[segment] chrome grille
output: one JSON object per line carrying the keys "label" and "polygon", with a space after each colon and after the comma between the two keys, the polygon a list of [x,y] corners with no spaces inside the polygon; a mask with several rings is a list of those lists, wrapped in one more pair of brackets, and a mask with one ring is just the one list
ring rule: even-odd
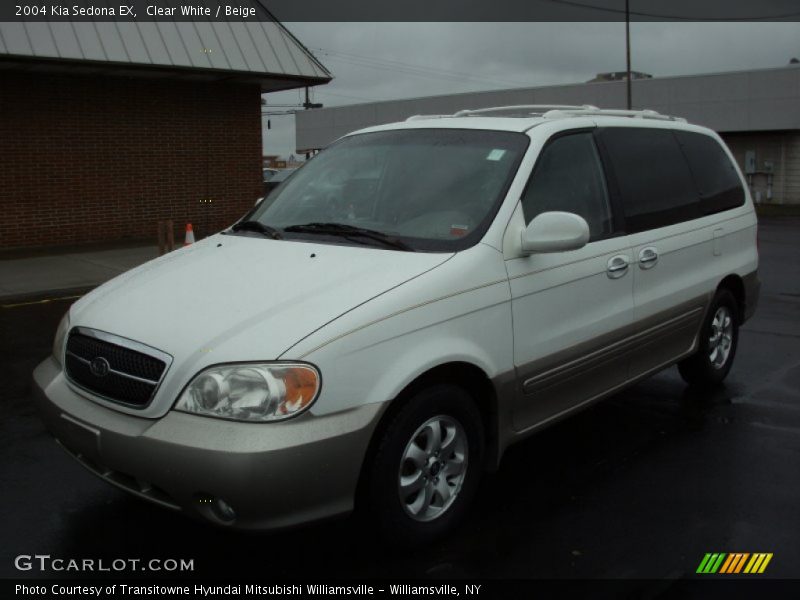
{"label": "chrome grille", "polygon": [[171,357],[164,353],[134,341],[100,331],[75,326],[70,332],[67,340],[65,356],[65,371],[69,380],[80,387],[107,400],[138,408],[144,408],[152,399],[171,361]]}

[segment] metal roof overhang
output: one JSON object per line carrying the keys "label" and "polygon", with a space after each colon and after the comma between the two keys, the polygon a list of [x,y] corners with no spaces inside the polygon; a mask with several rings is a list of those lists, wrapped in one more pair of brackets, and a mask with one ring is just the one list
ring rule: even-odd
{"label": "metal roof overhang", "polygon": [[95,75],[160,79],[172,79],[188,81],[223,82],[254,84],[259,85],[262,93],[278,91],[325,84],[331,81],[331,77],[313,77],[278,73],[274,74],[224,69],[136,64],[123,62],[96,61],[80,59],[47,58],[4,54],[0,56],[0,72],[9,70],[36,73],[51,73],[85,75]]}

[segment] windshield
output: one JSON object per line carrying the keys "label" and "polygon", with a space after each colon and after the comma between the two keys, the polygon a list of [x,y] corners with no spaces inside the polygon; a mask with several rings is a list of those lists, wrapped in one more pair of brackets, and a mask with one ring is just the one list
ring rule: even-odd
{"label": "windshield", "polygon": [[259,206],[246,217],[279,231],[284,239],[302,238],[335,243],[377,243],[374,237],[345,235],[333,228],[341,225],[387,236],[414,250],[453,251],[473,245],[482,237],[494,216],[528,145],[528,137],[519,133],[475,130],[438,129],[410,129],[361,134],[342,139],[315,157],[274,190],[269,206]]}

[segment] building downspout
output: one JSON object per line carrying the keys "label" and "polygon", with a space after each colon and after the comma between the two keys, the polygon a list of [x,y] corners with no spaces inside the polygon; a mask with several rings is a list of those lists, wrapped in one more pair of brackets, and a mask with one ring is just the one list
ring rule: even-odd
{"label": "building downspout", "polygon": [[780,170],[780,187],[781,191],[780,196],[780,204],[786,204],[786,181],[787,177],[786,172],[786,135],[781,135],[781,147]]}

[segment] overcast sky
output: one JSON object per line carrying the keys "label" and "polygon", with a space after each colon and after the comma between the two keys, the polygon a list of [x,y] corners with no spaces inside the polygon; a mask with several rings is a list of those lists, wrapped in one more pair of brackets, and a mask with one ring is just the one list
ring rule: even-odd
{"label": "overcast sky", "polygon": [[[312,89],[312,100],[329,106],[462,92],[582,82],[592,78],[598,72],[625,70],[624,23],[285,23],[289,30],[335,75],[332,83]],[[785,66],[793,56],[800,58],[800,23],[631,23],[632,68],[656,77]],[[295,150],[294,116],[272,116],[270,131],[264,117],[264,153],[287,156]],[[302,103],[301,90],[264,95],[269,105]]]}

